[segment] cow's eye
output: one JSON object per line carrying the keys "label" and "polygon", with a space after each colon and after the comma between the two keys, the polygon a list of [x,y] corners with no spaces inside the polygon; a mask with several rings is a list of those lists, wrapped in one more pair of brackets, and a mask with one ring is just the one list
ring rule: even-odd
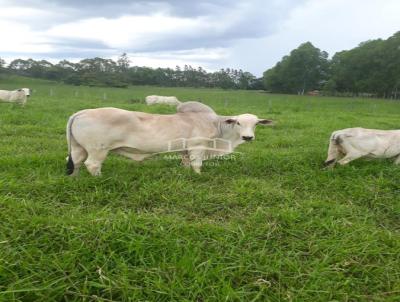
{"label": "cow's eye", "polygon": [[238,125],[240,126],[240,123],[238,121],[237,124]]}

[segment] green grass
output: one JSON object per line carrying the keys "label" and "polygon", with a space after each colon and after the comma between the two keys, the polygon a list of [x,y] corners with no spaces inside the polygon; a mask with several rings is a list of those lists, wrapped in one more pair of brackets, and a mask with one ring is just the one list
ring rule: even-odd
{"label": "green grass", "polygon": [[[0,85],[3,90],[26,86],[35,90],[25,109],[12,104],[0,103],[0,301],[400,301],[400,236],[399,232],[400,196],[400,168],[388,160],[374,161],[358,160],[345,167],[328,170],[320,169],[326,155],[329,136],[333,130],[356,126],[386,129],[400,128],[400,104],[394,101],[273,95],[257,92],[175,88],[137,87],[118,89],[75,87],[21,78],[1,78]],[[162,106],[148,107],[139,101],[149,94],[174,95],[183,100],[201,100],[223,115],[249,112],[276,121],[275,127],[257,127],[255,141],[238,147],[241,154],[230,160],[214,160],[203,166],[203,173],[198,175],[180,166],[179,160],[166,160],[158,157],[139,163],[112,155],[104,162],[102,178],[91,177],[84,168],[77,179],[65,177],[65,158],[67,154],[65,127],[68,117],[80,109],[107,106],[151,112],[173,113],[174,109]]]}

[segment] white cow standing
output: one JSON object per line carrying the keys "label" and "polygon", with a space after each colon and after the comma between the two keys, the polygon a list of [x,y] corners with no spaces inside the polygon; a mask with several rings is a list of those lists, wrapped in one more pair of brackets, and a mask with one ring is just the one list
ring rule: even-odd
{"label": "white cow standing", "polygon": [[136,161],[140,161],[155,154],[169,151],[170,142],[181,140],[187,141],[186,149],[181,151],[189,153],[190,165],[196,173],[200,173],[202,164],[208,145],[208,139],[221,138],[233,141],[233,149],[240,144],[254,139],[254,129],[257,124],[272,124],[270,120],[260,119],[251,114],[244,114],[233,117],[219,117],[212,109],[204,111],[200,110],[196,107],[191,111],[187,107],[185,112],[168,115],[153,114],[129,111],[115,108],[103,108],[82,110],[71,116],[67,125],[67,137],[69,152],[67,167],[67,174],[76,175],[83,161],[91,175],[100,175],[102,163],[110,152],[122,155]]}
{"label": "white cow standing", "polygon": [[395,164],[400,164],[400,130],[382,130],[359,128],[348,128],[333,132],[331,136],[330,141],[327,158],[325,162],[325,166],[332,166],[337,162],[342,165],[348,164],[350,162],[361,157],[374,158],[395,158]]}
{"label": "white cow standing", "polygon": [[12,91],[4,90],[0,90],[0,101],[5,102],[19,103],[23,106],[27,103],[27,99],[30,95],[30,89],[28,88],[22,88]]}
{"label": "white cow standing", "polygon": [[172,105],[175,106],[181,104],[181,102],[174,96],[164,96],[150,95],[145,98],[145,101],[147,105],[162,104]]}

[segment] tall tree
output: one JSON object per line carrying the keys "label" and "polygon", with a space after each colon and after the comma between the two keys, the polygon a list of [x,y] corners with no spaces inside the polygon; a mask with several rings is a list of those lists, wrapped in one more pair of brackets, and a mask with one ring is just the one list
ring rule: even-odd
{"label": "tall tree", "polygon": [[117,65],[120,72],[125,72],[129,69],[130,63],[130,61],[128,55],[125,53],[124,53],[118,58],[117,63]]}
{"label": "tall tree", "polygon": [[4,61],[1,57],[0,59],[0,73],[3,73],[5,69],[6,68],[4,68],[6,64],[5,59]]}
{"label": "tall tree", "polygon": [[327,78],[328,64],[328,53],[313,46],[309,41],[292,50],[289,56],[285,56],[275,67],[266,71],[263,76],[266,89],[276,92],[295,93],[302,94],[306,91],[314,89],[319,89]]}
{"label": "tall tree", "polygon": [[400,31],[386,40],[379,39],[363,42],[353,49],[336,53],[331,60],[330,81],[336,86],[336,90],[340,92],[350,92],[354,94],[365,93],[385,97],[398,97],[400,88]]}
{"label": "tall tree", "polygon": [[9,69],[19,73],[24,73],[22,72],[26,71],[31,68],[34,63],[34,60],[30,59],[26,60],[20,59],[15,59],[10,63],[8,67]]}

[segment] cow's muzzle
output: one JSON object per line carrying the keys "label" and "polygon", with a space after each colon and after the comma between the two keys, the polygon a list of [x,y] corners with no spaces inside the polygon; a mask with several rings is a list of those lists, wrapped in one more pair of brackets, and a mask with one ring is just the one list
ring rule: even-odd
{"label": "cow's muzzle", "polygon": [[242,136],[242,139],[245,141],[250,141],[254,139],[254,136]]}

